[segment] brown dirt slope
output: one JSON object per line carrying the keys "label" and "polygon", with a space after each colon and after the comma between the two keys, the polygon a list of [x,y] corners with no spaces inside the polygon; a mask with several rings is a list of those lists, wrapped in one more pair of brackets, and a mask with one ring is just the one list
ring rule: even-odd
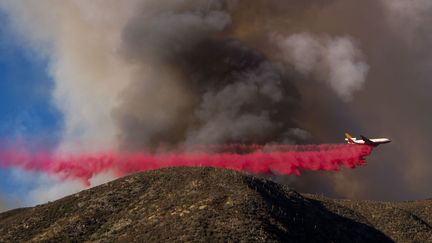
{"label": "brown dirt slope", "polygon": [[47,242],[70,241],[123,242],[133,241],[142,242],[153,242],[182,241],[205,242],[211,241],[236,242],[264,241],[269,242],[380,242],[432,242],[432,201],[392,203],[365,201],[336,200],[312,195],[302,195],[286,187],[267,180],[228,170],[208,168],[170,168],[132,175],[64,198],[53,202],[31,208],[17,209],[0,214],[0,242],[16,242],[43,241]]}

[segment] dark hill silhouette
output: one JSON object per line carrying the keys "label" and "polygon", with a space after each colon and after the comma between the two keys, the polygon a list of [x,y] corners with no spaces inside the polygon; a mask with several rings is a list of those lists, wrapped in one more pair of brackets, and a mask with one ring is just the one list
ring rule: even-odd
{"label": "dark hill silhouette", "polygon": [[193,241],[204,242],[215,241],[248,242],[252,241],[269,242],[273,241],[294,242],[432,242],[432,200],[410,202],[392,203],[368,201],[337,200],[311,195],[302,195],[286,187],[267,180],[229,170],[209,168],[170,168],[131,175],[97,187],[42,205],[31,208],[16,209],[0,214],[0,242],[45,241],[89,241],[150,242]]}

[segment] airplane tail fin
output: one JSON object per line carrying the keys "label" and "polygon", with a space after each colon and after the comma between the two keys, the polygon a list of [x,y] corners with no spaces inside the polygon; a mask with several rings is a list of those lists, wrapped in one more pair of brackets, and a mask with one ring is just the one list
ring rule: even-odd
{"label": "airplane tail fin", "polygon": [[348,143],[349,143],[353,144],[354,142],[353,138],[349,133],[345,133],[345,136],[348,141]]}

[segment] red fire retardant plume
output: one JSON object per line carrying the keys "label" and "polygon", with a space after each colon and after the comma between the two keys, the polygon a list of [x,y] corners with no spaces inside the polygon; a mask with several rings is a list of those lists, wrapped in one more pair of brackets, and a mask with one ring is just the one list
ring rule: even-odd
{"label": "red fire retardant plume", "polygon": [[29,171],[35,171],[58,175],[63,179],[81,179],[86,185],[90,185],[89,179],[96,174],[106,171],[110,171],[120,176],[135,172],[152,170],[165,167],[188,166],[204,166],[233,169],[239,171],[261,174],[280,174],[285,175],[289,174],[300,175],[300,170],[311,170],[338,171],[341,167],[354,168],[366,163],[364,158],[372,152],[373,148],[367,145],[329,144],[325,145],[296,145],[292,146],[280,145],[267,146],[251,145],[200,145],[189,147],[181,152],[145,153],[147,152],[129,153],[108,152],[89,154],[60,155],[41,152],[35,153],[12,149],[0,150],[0,167],[7,168],[19,168]]}

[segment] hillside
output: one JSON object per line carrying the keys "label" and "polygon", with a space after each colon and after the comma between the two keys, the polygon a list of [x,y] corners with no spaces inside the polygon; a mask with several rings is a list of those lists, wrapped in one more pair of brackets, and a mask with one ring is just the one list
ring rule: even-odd
{"label": "hillside", "polygon": [[30,208],[17,209],[0,214],[0,242],[45,241],[126,241],[149,242],[172,241],[243,241],[336,242],[388,242],[392,241],[405,242],[432,242],[432,200],[394,203],[329,199],[313,195],[302,195],[284,186],[259,178],[228,170],[208,168],[170,168],[131,175],[103,185],[72,195],[56,201]]}

